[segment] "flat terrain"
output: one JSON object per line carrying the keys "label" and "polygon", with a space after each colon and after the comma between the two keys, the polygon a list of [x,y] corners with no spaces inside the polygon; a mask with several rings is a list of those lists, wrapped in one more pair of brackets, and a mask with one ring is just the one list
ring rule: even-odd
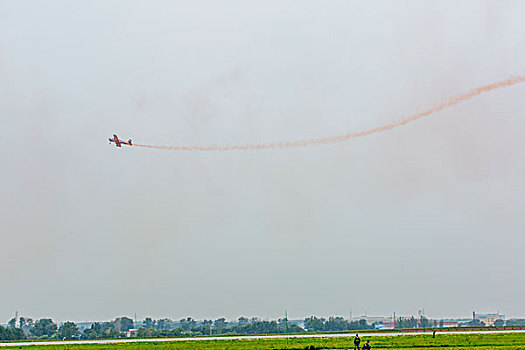
{"label": "flat terrain", "polygon": [[[107,350],[148,349],[166,350],[193,349],[218,350],[234,349],[353,349],[352,337],[331,335],[327,337],[319,335],[317,337],[275,338],[255,338],[200,340],[157,341],[139,342],[91,344],[80,343],[54,344],[45,345],[41,344],[24,346],[23,348],[48,350],[57,349],[88,350],[109,349]],[[525,349],[525,332],[507,332],[493,333],[482,332],[467,334],[438,334],[433,339],[431,334],[389,335],[380,336],[362,335],[362,345],[369,339],[373,349],[435,349],[440,348],[485,350],[494,349]]]}

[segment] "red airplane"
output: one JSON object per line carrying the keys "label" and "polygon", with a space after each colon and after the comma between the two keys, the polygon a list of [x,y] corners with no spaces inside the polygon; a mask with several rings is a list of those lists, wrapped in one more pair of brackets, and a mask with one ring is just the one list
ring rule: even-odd
{"label": "red airplane", "polygon": [[115,135],[114,133],[113,138],[109,138],[110,145],[113,141],[116,145],[116,147],[121,147],[122,143],[123,144],[127,145],[132,146],[132,141],[130,138],[127,142],[123,140],[120,140],[116,134]]}

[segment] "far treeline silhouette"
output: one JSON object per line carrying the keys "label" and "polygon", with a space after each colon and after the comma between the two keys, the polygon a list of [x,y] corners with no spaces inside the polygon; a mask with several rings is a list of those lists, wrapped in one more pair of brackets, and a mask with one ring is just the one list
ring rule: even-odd
{"label": "far treeline silhouette", "polygon": [[[135,323],[131,318],[121,317],[109,322],[92,322],[75,324],[74,322],[65,322],[58,325],[49,318],[45,318],[34,321],[30,318],[20,317],[18,324],[14,318],[9,321],[6,327],[0,326],[0,340],[11,340],[84,339],[118,338],[131,336],[138,337],[162,337],[249,334],[272,334],[363,330],[376,328],[380,323],[370,325],[364,320],[349,321],[341,317],[330,317],[326,319],[312,316],[301,321],[289,320],[285,318],[271,321],[266,321],[255,318],[240,317],[236,322],[228,322],[224,319],[197,321],[190,317],[176,321],[167,318],[156,320],[148,317],[142,321]],[[396,319],[396,328],[438,327],[443,325],[442,321],[430,320],[423,317],[417,319],[413,317]],[[525,319],[516,319],[503,322],[497,326],[525,326]],[[466,325],[476,327],[485,326],[478,320],[473,320]],[[304,325],[303,329],[299,324]]]}

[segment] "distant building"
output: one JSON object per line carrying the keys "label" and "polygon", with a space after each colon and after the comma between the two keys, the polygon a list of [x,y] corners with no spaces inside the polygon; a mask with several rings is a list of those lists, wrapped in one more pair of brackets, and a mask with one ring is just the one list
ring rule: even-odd
{"label": "distant building", "polygon": [[487,326],[493,326],[496,321],[499,320],[503,320],[505,319],[504,315],[499,314],[499,312],[495,313],[479,314],[473,312],[473,319],[476,319],[482,322]]}
{"label": "distant building", "polygon": [[365,320],[368,325],[376,324],[381,323],[388,323],[388,322],[392,323],[393,318],[390,316],[387,317],[383,316],[359,316],[361,317],[357,317],[348,319],[348,321],[353,322],[359,321],[361,320]]}
{"label": "distant building", "polygon": [[443,319],[443,327],[461,327],[465,326],[471,321],[473,321],[470,319]]}
{"label": "distant building", "polygon": [[375,328],[378,329],[393,329],[395,328],[394,323],[391,319],[389,320],[382,321],[375,323]]}
{"label": "distant building", "polygon": [[459,327],[459,320],[449,319],[444,319],[442,323],[443,325],[443,327]]}
{"label": "distant building", "polygon": [[393,329],[394,327],[393,317],[391,316],[358,316],[360,317],[356,317],[348,319],[349,322],[357,322],[363,320],[370,326],[374,324],[376,329]]}
{"label": "distant building", "polygon": [[127,335],[125,336],[129,338],[130,337],[136,337],[137,335],[138,329],[130,329],[124,333]]}

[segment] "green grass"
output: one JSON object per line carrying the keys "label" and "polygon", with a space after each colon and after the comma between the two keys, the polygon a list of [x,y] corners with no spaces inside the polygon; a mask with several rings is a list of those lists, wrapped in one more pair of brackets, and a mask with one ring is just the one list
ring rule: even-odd
{"label": "green grass", "polygon": [[[101,349],[108,350],[128,350],[135,349],[174,350],[197,349],[211,350],[264,349],[272,350],[281,349],[353,349],[353,338],[349,337],[339,338],[303,338],[277,339],[235,340],[190,341],[168,342],[127,343],[117,344],[92,344],[31,346],[23,347],[24,349],[61,350],[97,350]],[[435,339],[430,335],[410,335],[400,336],[366,337],[365,333],[361,337],[363,345],[369,339],[373,349],[474,349],[478,350],[501,349],[525,349],[525,333],[510,333],[508,334],[438,334]]]}

